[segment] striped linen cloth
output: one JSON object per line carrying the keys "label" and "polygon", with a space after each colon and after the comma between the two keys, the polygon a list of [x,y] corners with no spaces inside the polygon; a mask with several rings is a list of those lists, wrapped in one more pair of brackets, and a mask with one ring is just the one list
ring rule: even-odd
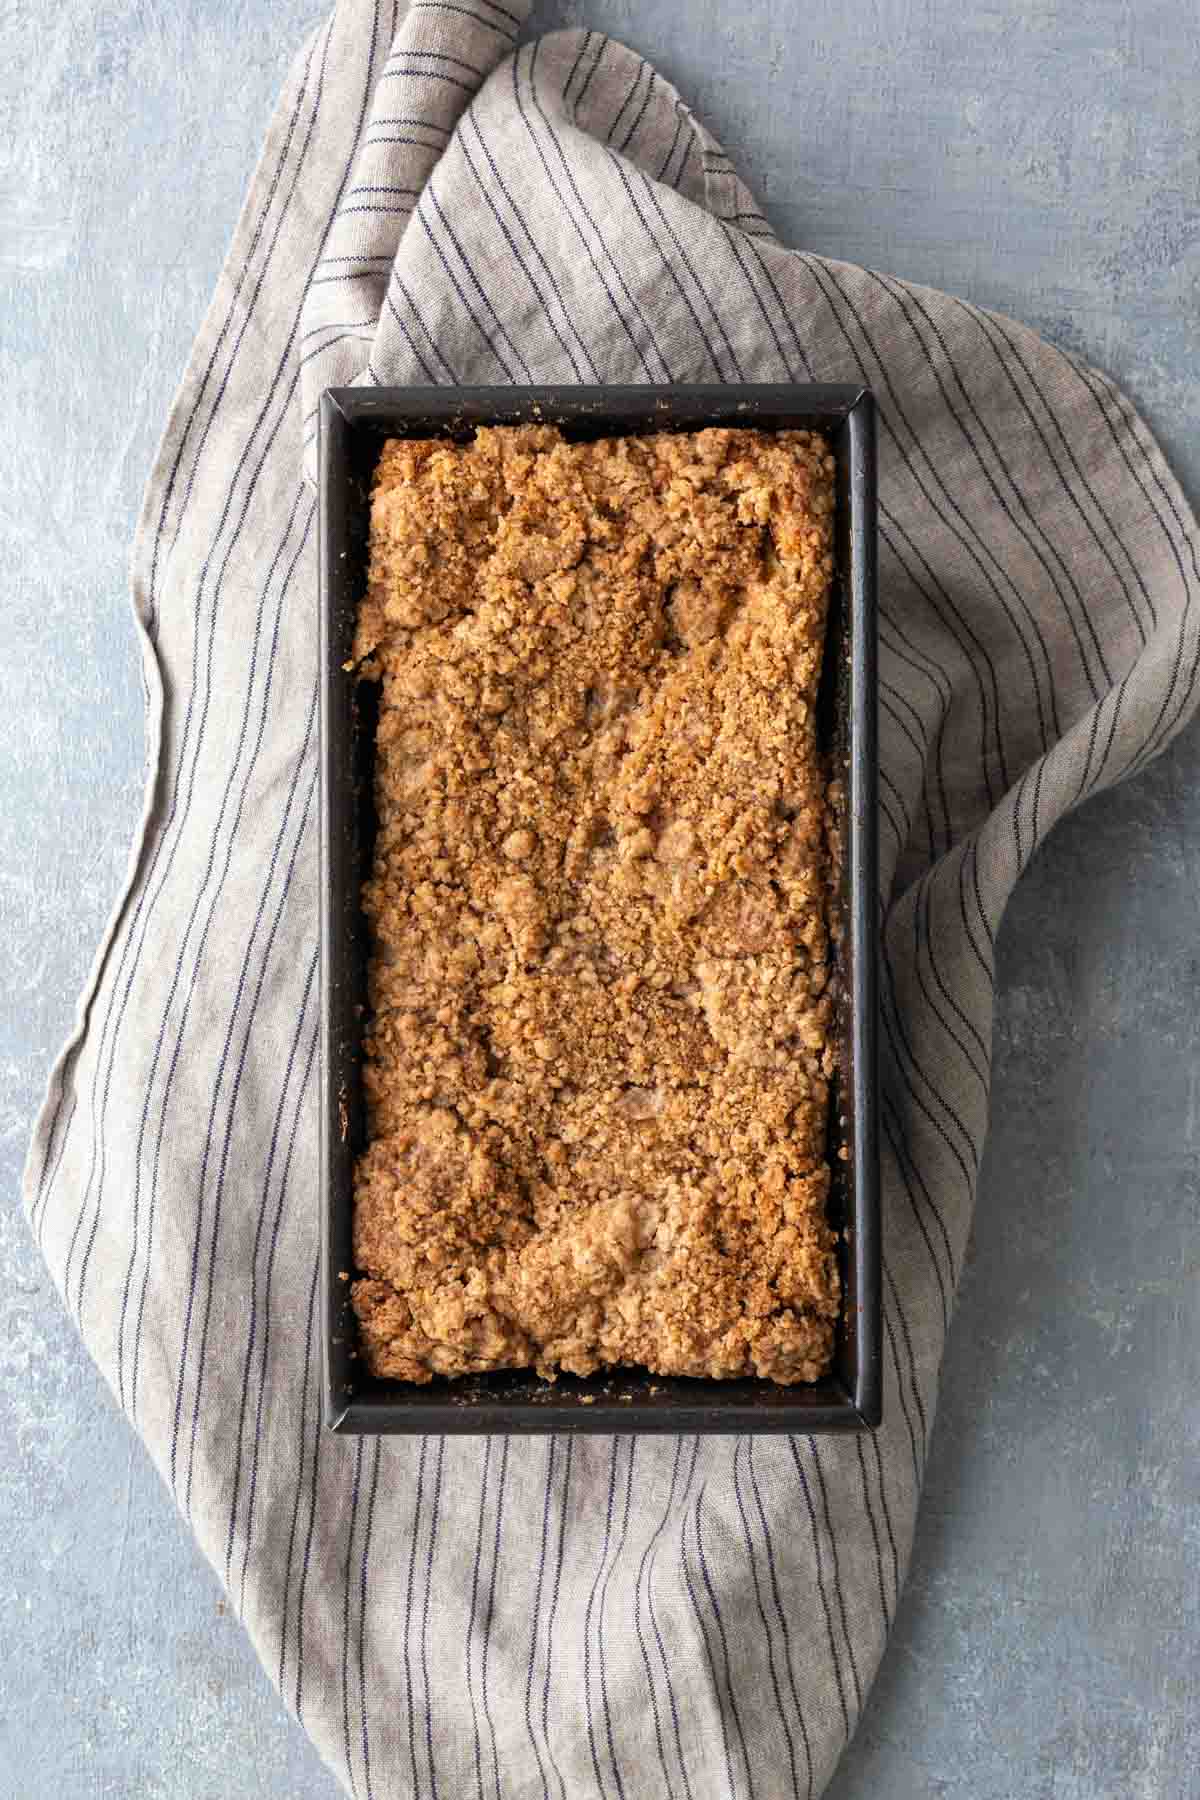
{"label": "striped linen cloth", "polygon": [[[907,1559],[987,1119],[995,931],[1011,887],[1055,820],[1080,800],[1146,765],[1195,705],[1200,634],[1197,528],[1146,427],[1107,379],[1007,320],[879,274],[783,248],[718,145],[654,69],[608,37],[572,30],[518,48],[521,0],[341,0],[295,62],[161,446],[137,531],[133,585],[146,688],[149,767],[144,817],[128,880],[31,1143],[26,1195],[34,1232],[88,1346],[230,1593],[270,1675],[346,1789],[355,1795],[643,1800],[820,1794],[860,1715],[893,1620]],[[867,1439],[339,1440],[322,1431],[317,1370],[316,576],[312,452],[318,395],[326,384],[768,380],[865,381],[880,402],[885,1424]]]}

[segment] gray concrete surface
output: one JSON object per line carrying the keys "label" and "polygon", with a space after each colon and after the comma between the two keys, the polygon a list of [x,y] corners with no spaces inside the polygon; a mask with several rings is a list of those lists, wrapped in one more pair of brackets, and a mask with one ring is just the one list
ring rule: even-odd
{"label": "gray concrete surface", "polygon": [[[285,1716],[55,1302],[17,1209],[17,1177],[33,1112],[123,869],[141,781],[141,703],[125,597],[126,546],[155,439],[211,288],[286,60],[321,8],[308,0],[7,0],[0,8],[0,557],[5,577],[0,697],[0,1787],[1,1800],[328,1800],[337,1790]],[[911,1581],[867,1719],[832,1789],[834,1800],[1188,1800],[1200,1792],[1200,1303],[1197,1298],[1200,1191],[1200,737],[1195,731],[1143,779],[1059,828],[1020,891],[1003,931],[994,1122],[971,1257],[954,1330]],[[1200,498],[1200,163],[1200,42],[1192,0],[878,0],[864,8],[833,0],[541,0],[536,24],[588,23],[650,54],[720,133],[789,240],[945,287],[1028,320],[1116,373],[1150,417],[1194,502]]]}

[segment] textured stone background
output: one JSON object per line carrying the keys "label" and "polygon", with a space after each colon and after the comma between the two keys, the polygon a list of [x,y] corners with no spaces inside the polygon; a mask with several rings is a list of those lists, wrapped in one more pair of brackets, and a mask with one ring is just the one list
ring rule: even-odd
{"label": "textured stone background", "polygon": [[[140,697],[125,595],[126,548],[157,434],[213,283],[286,61],[320,13],[319,0],[0,0],[0,561],[4,583],[0,726],[0,1789],[3,1800],[331,1800],[336,1789],[285,1716],[55,1302],[19,1214],[16,1185],[31,1120],[124,867],[142,786]],[[1200,1249],[1200,737],[1195,731],[1143,779],[1059,828],[1021,889],[1002,934],[994,1124],[972,1253],[954,1331],[910,1586],[868,1715],[833,1790],[834,1800],[1190,1800],[1200,1780]],[[1149,416],[1194,503],[1200,500],[1200,44],[1194,0],[804,0],[541,0],[535,25],[590,24],[649,54],[721,135],[787,240],[951,289],[1031,323],[1115,373]]]}

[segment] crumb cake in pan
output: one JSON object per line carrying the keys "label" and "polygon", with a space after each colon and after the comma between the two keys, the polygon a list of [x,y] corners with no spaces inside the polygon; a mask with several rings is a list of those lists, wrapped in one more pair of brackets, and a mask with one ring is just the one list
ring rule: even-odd
{"label": "crumb cake in pan", "polygon": [[830,938],[833,826],[815,715],[832,565],[833,458],[819,433],[722,428],[570,442],[548,425],[481,427],[470,442],[389,439],[373,479],[368,590],[359,610],[354,663],[380,690],[375,763],[376,843],[363,899],[372,941],[364,1070],[369,1140],[355,1171],[353,1304],[370,1372],[409,1381],[523,1366],[546,1376],[633,1364],[659,1374],[813,1382],[829,1369],[840,1302],[836,1237],[827,1220],[829,1085],[835,1054]]}

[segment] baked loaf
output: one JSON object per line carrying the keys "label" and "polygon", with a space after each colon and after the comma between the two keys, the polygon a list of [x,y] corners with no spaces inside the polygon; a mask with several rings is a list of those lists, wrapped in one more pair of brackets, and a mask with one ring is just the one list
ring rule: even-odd
{"label": "baked loaf", "polygon": [[361,675],[381,684],[376,763],[377,841],[363,900],[373,942],[364,1068],[370,1139],[356,1169],[354,1305],[370,1370],[412,1382],[507,1366],[582,1373],[621,1363],[668,1374],[811,1381],[828,1368],[839,1305],[835,1236],[827,1221],[829,1080],[832,1070],[828,793],[814,720],[832,562],[833,460],[818,434],[721,429],[577,442],[546,426],[481,428],[469,443],[389,440],[374,480],[368,592],[361,605],[354,658]]}

